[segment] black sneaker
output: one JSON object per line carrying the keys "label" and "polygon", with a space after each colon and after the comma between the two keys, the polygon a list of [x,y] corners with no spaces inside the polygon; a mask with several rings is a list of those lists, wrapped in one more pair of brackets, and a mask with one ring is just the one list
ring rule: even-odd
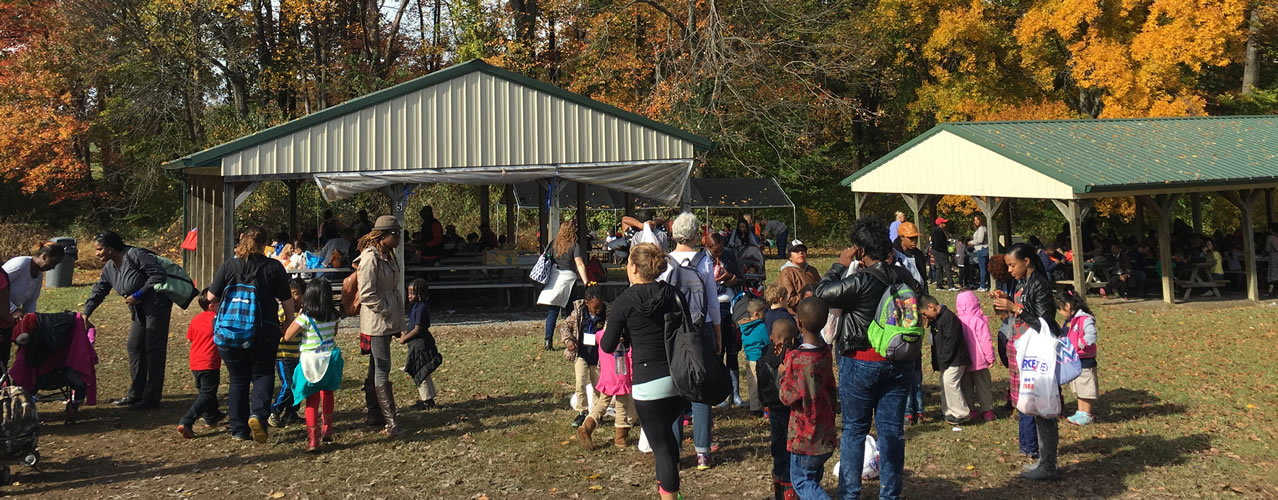
{"label": "black sneaker", "polygon": [[203,418],[207,426],[211,428],[216,426],[227,416],[223,413],[219,412],[212,415],[207,415]]}
{"label": "black sneaker", "polygon": [[583,425],[584,421],[588,414],[588,412],[582,411],[577,415],[572,424],[573,429],[578,428]]}
{"label": "black sneaker", "polygon": [[945,419],[946,422],[952,425],[959,425],[969,420],[965,418],[959,418],[950,416],[946,416]]}

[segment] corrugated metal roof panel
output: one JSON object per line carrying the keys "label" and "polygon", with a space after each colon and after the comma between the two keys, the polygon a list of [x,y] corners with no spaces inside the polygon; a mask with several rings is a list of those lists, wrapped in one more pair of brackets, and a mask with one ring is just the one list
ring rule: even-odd
{"label": "corrugated metal roof panel", "polygon": [[[1253,180],[1278,180],[1278,116],[1241,116],[1232,117],[1169,118],[947,123],[935,127],[843,181],[846,186],[897,159],[905,152],[931,140],[939,131],[949,132],[1070,187],[1076,193],[1123,190],[1173,185],[1243,183]],[[972,165],[974,175],[982,175],[979,165]]]}
{"label": "corrugated metal roof panel", "polygon": [[[460,64],[174,161],[168,165],[175,168],[221,164],[224,175],[238,177],[271,176],[301,176],[324,173],[513,165],[691,159],[697,150],[709,149],[713,145],[709,140],[559,88],[476,60]],[[292,154],[293,148],[305,143],[311,144],[307,155]],[[645,138],[641,141],[619,141],[623,138]],[[609,136],[611,126],[617,131]]]}

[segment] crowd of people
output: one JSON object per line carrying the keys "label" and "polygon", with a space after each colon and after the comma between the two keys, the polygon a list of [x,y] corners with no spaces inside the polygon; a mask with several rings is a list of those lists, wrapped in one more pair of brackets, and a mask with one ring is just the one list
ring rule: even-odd
{"label": "crowd of people", "polygon": [[[556,331],[573,372],[575,434],[587,451],[595,448],[594,434],[611,414],[616,448],[631,447],[636,424],[652,450],[659,496],[677,499],[680,483],[678,463],[686,426],[690,425],[698,470],[713,468],[715,411],[736,407],[769,421],[772,486],[776,498],[825,498],[821,473],[836,447],[839,451],[838,488],[844,499],[859,496],[867,452],[876,454],[881,498],[901,497],[906,446],[904,427],[925,421],[922,349],[886,351],[880,340],[886,310],[901,310],[896,326],[926,328],[925,340],[940,391],[939,419],[955,426],[996,419],[996,398],[1010,414],[1020,395],[1016,341],[1041,324],[1077,351],[1083,372],[1068,385],[1079,401],[1066,422],[1089,426],[1100,391],[1097,364],[1098,325],[1082,292],[1053,290],[1074,258],[1086,259],[1118,295],[1139,296],[1148,277],[1161,271],[1144,240],[1086,230],[1088,243],[1076,254],[1058,236],[1044,246],[1036,237],[994,253],[979,215],[972,235],[950,236],[945,218],[937,218],[926,251],[920,247],[920,230],[900,214],[891,225],[871,216],[855,221],[837,262],[823,273],[808,262],[808,248],[777,221],[741,219],[719,232],[687,212],[671,219],[644,216],[622,220],[629,230],[625,269],[629,286],[610,302],[588,274],[573,221],[564,223],[546,253],[553,268],[536,302],[547,307],[545,347],[552,348]],[[360,351],[368,357],[364,386],[367,422],[391,437],[403,433],[392,388],[391,349],[396,340],[407,349],[406,371],[419,395],[411,409],[434,409],[437,390],[431,375],[444,360],[430,332],[429,283],[414,279],[400,297],[400,221],[389,215],[370,221],[364,212],[348,227],[327,214],[316,241],[327,266],[350,265],[355,273],[342,283],[340,301],[327,277],[289,278],[294,256],[312,242],[270,236],[255,226],[242,231],[234,252],[196,299],[201,311],[188,324],[189,362],[198,396],[176,427],[182,437],[191,438],[199,418],[211,427],[228,420],[231,438],[266,443],[270,428],[304,423],[310,452],[332,439],[334,394],[340,387],[346,360],[335,342],[341,317],[358,316]],[[104,267],[80,314],[88,319],[112,292],[123,297],[131,313],[127,345],[131,381],[126,393],[112,403],[137,411],[158,407],[162,395],[172,300],[154,287],[168,278],[161,259],[147,249],[127,245],[117,233],[103,231],[92,244]],[[63,258],[62,246],[45,245],[32,255],[6,261],[0,274],[0,299],[10,304],[10,314],[0,318],[0,348],[7,364],[10,342],[23,343],[21,320],[38,307],[40,277]],[[720,401],[690,400],[673,381],[682,369],[671,359],[672,316],[686,316],[698,341],[727,374],[731,391]],[[1058,477],[1058,418],[1017,411],[1019,452],[1034,460],[1021,475],[1034,481]],[[1234,268],[1241,236],[1199,235],[1182,223],[1175,226],[1174,264],[1209,262],[1218,277]],[[425,206],[418,254],[423,261],[439,260],[462,241]],[[784,259],[774,282],[768,282],[760,250],[770,235]],[[223,365],[228,378],[227,410],[220,411],[217,394]],[[1010,387],[998,391],[991,383],[997,363],[1007,370]],[[1271,227],[1262,250],[1278,259],[1278,227]],[[945,304],[932,290],[958,291],[953,304]],[[497,237],[482,227],[481,246],[498,243]],[[834,413],[842,413],[842,428],[834,427]],[[993,307],[986,311],[978,294],[984,294]],[[866,445],[872,425],[878,434]]]}
{"label": "crowd of people", "polygon": [[[1013,408],[1019,396],[1016,340],[1045,323],[1052,334],[1073,345],[1082,359],[1083,374],[1069,384],[1078,399],[1077,411],[1066,420],[1079,426],[1093,423],[1092,405],[1100,394],[1096,366],[1097,326],[1083,297],[1071,291],[1056,293],[1040,248],[1024,242],[1009,246],[994,265],[982,261],[990,250],[983,239],[961,240],[981,268],[1012,287],[980,290],[959,271],[957,283],[949,283],[950,268],[936,263],[953,256],[948,246],[932,245],[925,254],[918,246],[920,234],[913,223],[902,221],[891,226],[874,217],[858,220],[851,229],[850,245],[824,275],[807,263],[807,246],[793,240],[775,283],[750,284],[736,255],[762,242],[745,220],[723,232],[713,231],[688,213],[670,220],[652,219],[629,223],[650,236],[635,235],[625,267],[630,285],[609,304],[600,289],[566,268],[565,278],[586,286],[583,299],[574,302],[567,321],[557,324],[566,359],[572,362],[577,414],[572,422],[581,445],[588,451],[596,447],[593,436],[611,404],[615,411],[613,446],[630,447],[630,429],[638,422],[653,454],[659,497],[677,499],[680,483],[678,464],[684,428],[691,424],[698,470],[713,467],[715,409],[744,406],[752,417],[769,419],[773,490],[776,498],[826,498],[820,485],[825,462],[839,448],[838,482],[841,498],[856,498],[860,493],[867,437],[874,424],[881,498],[901,497],[906,444],[904,426],[923,422],[922,357],[885,353],[873,338],[876,322],[883,322],[884,294],[908,288],[918,322],[926,325],[933,371],[938,374],[940,419],[955,426],[996,419],[995,399],[1005,399],[1004,408]],[[686,314],[704,326],[697,334],[704,349],[717,354],[731,380],[732,392],[720,403],[686,398],[674,382],[683,370],[670,355],[672,314]],[[1028,480],[1057,478],[1058,419],[1019,412],[1019,450],[1034,461],[1021,474]],[[993,388],[991,371],[1000,358],[1012,381],[1006,391]],[[941,289],[965,287],[951,307],[929,292],[929,284]],[[938,219],[932,242],[949,243],[944,219]],[[993,308],[985,312],[977,292],[985,292]],[[842,435],[834,424],[835,408],[842,414]],[[997,344],[991,337],[991,323],[999,333]],[[554,260],[570,265],[572,254]],[[547,330],[557,325],[548,317]]]}

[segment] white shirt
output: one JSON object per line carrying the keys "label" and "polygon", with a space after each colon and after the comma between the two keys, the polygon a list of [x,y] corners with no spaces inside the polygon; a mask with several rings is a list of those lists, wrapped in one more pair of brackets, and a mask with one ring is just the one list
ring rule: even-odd
{"label": "white shirt", "polygon": [[21,308],[25,312],[35,312],[38,298],[41,292],[43,272],[38,272],[36,278],[31,276],[32,257],[27,256],[12,258],[3,265],[4,271],[8,274],[10,285],[10,296],[9,313]]}

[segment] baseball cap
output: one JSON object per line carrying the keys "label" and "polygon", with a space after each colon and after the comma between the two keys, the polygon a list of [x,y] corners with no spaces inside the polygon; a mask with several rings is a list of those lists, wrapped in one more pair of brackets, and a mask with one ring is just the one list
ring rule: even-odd
{"label": "baseball cap", "polygon": [[918,237],[920,234],[917,228],[914,223],[910,222],[902,222],[898,228],[898,235],[902,237]]}
{"label": "baseball cap", "polygon": [[936,225],[944,224],[949,222],[949,220],[942,217],[938,217],[934,220]]}
{"label": "baseball cap", "polygon": [[790,243],[790,247],[789,252],[792,253],[800,252],[804,252],[808,251],[808,247],[801,241],[796,239]]}

